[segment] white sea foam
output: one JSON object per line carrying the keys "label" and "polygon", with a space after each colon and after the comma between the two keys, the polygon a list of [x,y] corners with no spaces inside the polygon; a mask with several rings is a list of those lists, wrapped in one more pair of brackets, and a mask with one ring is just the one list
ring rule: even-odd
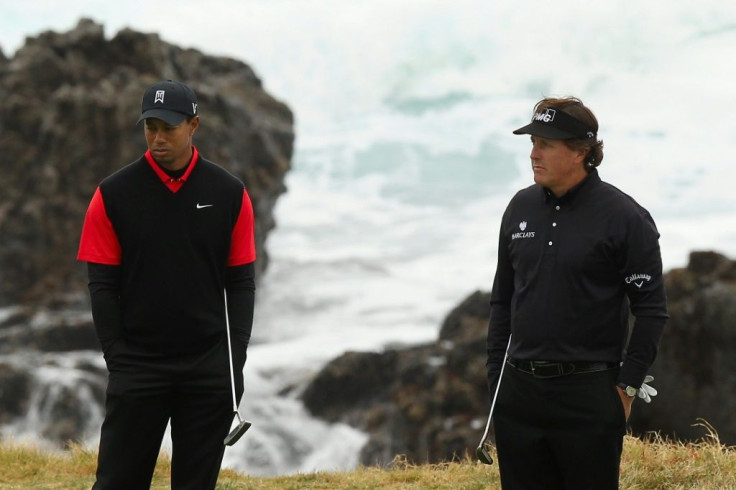
{"label": "white sea foam", "polygon": [[96,400],[94,392],[104,392],[104,378],[97,375],[90,368],[102,369],[104,364],[100,355],[95,352],[85,351],[68,353],[43,353],[28,352],[3,355],[0,359],[4,363],[22,372],[27,370],[31,365],[29,387],[30,393],[26,412],[11,423],[0,427],[1,436],[21,440],[27,440],[51,449],[54,445],[44,439],[44,434],[66,434],[65,429],[72,425],[76,425],[79,431],[74,437],[80,442],[94,443],[97,439],[100,425],[103,419],[103,408]]}

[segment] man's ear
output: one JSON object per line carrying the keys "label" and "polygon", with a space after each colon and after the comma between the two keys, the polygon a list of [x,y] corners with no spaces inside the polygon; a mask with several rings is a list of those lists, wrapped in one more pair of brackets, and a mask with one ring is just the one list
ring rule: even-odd
{"label": "man's ear", "polygon": [[189,121],[190,129],[190,137],[193,136],[194,132],[195,132],[199,125],[200,120],[199,116],[195,116]]}

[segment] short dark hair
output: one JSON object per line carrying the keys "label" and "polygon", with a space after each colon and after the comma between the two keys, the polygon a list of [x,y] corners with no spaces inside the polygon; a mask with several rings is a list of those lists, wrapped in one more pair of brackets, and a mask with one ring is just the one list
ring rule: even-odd
{"label": "short dark hair", "polygon": [[[534,113],[543,112],[546,108],[551,108],[560,110],[580,121],[592,129],[597,136],[599,125],[597,119],[591,110],[583,104],[581,100],[572,96],[567,96],[563,97],[547,97],[539,101],[535,106]],[[584,160],[585,169],[589,171],[600,165],[604,157],[603,150],[603,141],[596,137],[594,142],[587,138],[583,139],[567,139],[562,141],[571,149],[576,150],[585,150],[587,153]]]}

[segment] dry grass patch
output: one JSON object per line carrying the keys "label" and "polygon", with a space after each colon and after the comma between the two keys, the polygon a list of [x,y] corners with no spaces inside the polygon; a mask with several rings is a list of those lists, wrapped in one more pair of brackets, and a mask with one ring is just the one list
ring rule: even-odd
{"label": "dry grass patch", "polygon": [[[460,461],[433,465],[413,465],[398,456],[388,468],[363,467],[347,472],[319,472],[267,478],[247,476],[226,468],[221,472],[217,488],[221,490],[249,489],[266,490],[339,489],[372,490],[377,488],[409,490],[438,489],[467,490],[500,488],[498,465],[486,466],[468,457]],[[655,435],[643,440],[628,436],[625,438],[621,470],[621,488],[635,490],[670,489],[678,490],[703,489],[736,490],[736,448],[722,445],[712,428],[702,422],[709,434],[701,441],[693,443],[671,442]],[[96,453],[74,445],[64,453],[50,453],[25,445],[16,445],[5,441],[0,443],[0,489],[62,489],[66,490],[89,489],[93,483],[96,464]],[[156,469],[151,489],[170,489],[170,461],[167,455],[162,455]]]}
{"label": "dry grass patch", "polygon": [[714,429],[702,420],[698,425],[703,426],[707,432],[707,436],[698,442],[685,443],[668,441],[654,434],[644,440],[628,437],[625,441],[621,472],[621,488],[635,490],[666,489],[678,490],[693,489],[716,489],[723,490],[736,489],[736,447],[723,446]]}

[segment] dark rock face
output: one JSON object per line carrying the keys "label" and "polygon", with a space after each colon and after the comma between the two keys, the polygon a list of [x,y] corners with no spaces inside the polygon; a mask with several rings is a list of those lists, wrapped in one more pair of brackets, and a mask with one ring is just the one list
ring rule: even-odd
{"label": "dark rock face", "polygon": [[107,374],[99,352],[99,346],[89,310],[54,310],[45,308],[15,307],[10,311],[6,310],[0,323],[0,425],[12,425],[17,429],[36,434],[63,447],[68,441],[77,441],[98,431],[101,420]]}
{"label": "dark rock face", "polygon": [[253,201],[256,222],[257,272],[263,271],[268,261],[263,242],[274,225],[273,209],[279,195],[285,191],[284,177],[289,168],[294,142],[293,115],[287,106],[267,94],[252,69],[238,60],[211,56],[167,44],[154,35],[123,30],[110,40],[105,39],[102,26],[84,19],[68,33],[47,32],[33,38],[10,59],[0,52],[0,145],[3,154],[0,183],[3,198],[0,204],[0,425],[32,423],[30,430],[58,443],[80,438],[90,430],[99,430],[106,375],[89,309],[85,266],[75,261],[84,215],[95,188],[104,177],[136,159],[147,149],[141,126],[135,126],[144,89],[161,78],[187,82],[198,94],[201,124],[193,140],[203,156],[222,165],[243,180]]}
{"label": "dark rock face", "polygon": [[47,32],[29,40],[12,58],[0,57],[0,147],[4,148],[0,181],[3,197],[0,207],[0,306],[20,303],[35,304],[86,292],[85,268],[75,260],[83,218],[94,189],[104,177],[139,157],[146,149],[141,127],[135,125],[144,88],[161,79],[186,81],[198,94],[202,121],[194,141],[203,156],[222,165],[244,181],[252,199],[256,216],[257,268],[261,272],[268,261],[263,245],[274,224],[272,210],[279,195],[285,190],[283,179],[290,166],[294,140],[293,116],[288,107],[265,92],[259,79],[248,65],[232,59],[211,56],[165,43],[156,35],[123,30],[110,40],[105,39],[102,26],[83,19],[73,31],[62,33]]}
{"label": "dark rock face", "polygon": [[404,349],[392,349],[382,353],[347,353],[327,365],[302,394],[305,405],[310,412],[329,421],[343,421],[368,432],[371,437],[361,455],[361,463],[386,465],[398,454],[406,455],[409,460],[417,463],[445,461],[463,457],[467,451],[473,451],[481,436],[490,403],[485,378],[485,340],[489,307],[489,293],[476,292],[450,313],[442,326],[440,340],[436,343]]}
{"label": "dark rock face", "polygon": [[27,371],[18,369],[10,364],[0,362],[0,424],[5,424],[22,415],[28,409],[28,402],[30,395],[30,390],[29,386],[31,381],[30,375]]}
{"label": "dark rock face", "polygon": [[31,351],[51,353],[57,352],[61,353],[82,350],[100,350],[91,314],[88,310],[51,310],[44,308],[18,307],[14,314],[0,323],[0,355],[4,354]]}
{"label": "dark rock face", "polygon": [[[35,402],[39,411],[46,415],[40,420],[39,434],[46,440],[55,442],[61,445],[68,444],[69,441],[77,441],[90,430],[97,432],[104,403],[105,389],[107,377],[105,371],[98,367],[81,365],[77,364],[74,368],[77,375],[74,384],[57,385],[49,384],[36,387],[38,398]],[[84,376],[77,376],[80,370],[87,370]]]}
{"label": "dark rock face", "polygon": [[708,433],[704,427],[696,425],[702,419],[714,427],[721,441],[728,445],[736,444],[736,342],[736,262],[714,252],[693,252],[687,267],[669,272],[666,278],[670,319],[666,327],[656,362],[650,372],[655,378],[653,385],[660,392],[650,405],[635,404],[630,421],[632,429],[638,433],[655,430],[674,438],[689,440],[702,438]]}
{"label": "dark rock face", "polygon": [[[360,457],[363,464],[388,464],[398,453],[417,463],[446,461],[474,451],[482,436],[490,404],[485,375],[485,341],[489,310],[490,293],[474,292],[445,318],[437,343],[404,349],[390,349],[383,353],[348,353],[328,364],[303,393],[304,402],[311,413],[330,421],[343,421],[367,432],[370,438]],[[714,252],[693,252],[687,268],[670,271],[665,278],[671,318],[665,330],[658,357],[651,372],[656,378],[652,384],[661,393],[648,405],[639,400],[634,404],[630,425],[635,435],[653,431],[686,440],[701,439],[706,433],[703,427],[692,427],[701,418],[713,425],[724,443],[736,445],[736,398],[733,394],[736,380],[736,263]]]}

